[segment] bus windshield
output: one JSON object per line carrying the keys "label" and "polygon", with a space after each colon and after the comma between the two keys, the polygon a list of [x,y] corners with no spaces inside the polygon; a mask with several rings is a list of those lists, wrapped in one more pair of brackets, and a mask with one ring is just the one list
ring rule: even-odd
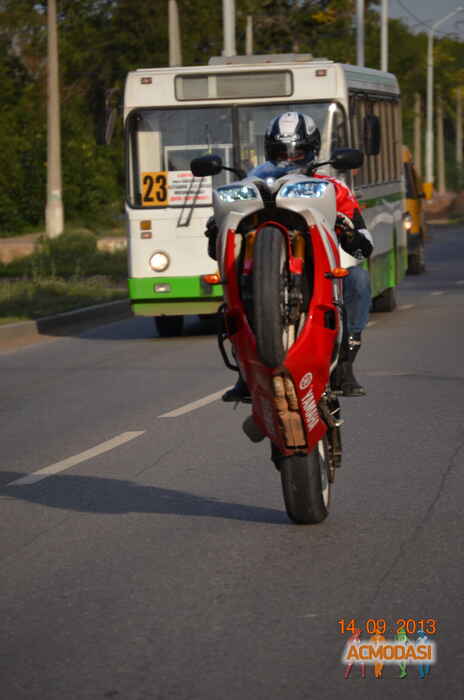
{"label": "bus windshield", "polygon": [[[136,207],[152,205],[144,183],[154,181],[161,176],[169,179],[168,174],[177,173],[188,177],[191,159],[207,153],[219,154],[225,166],[240,168],[246,171],[265,161],[264,138],[266,127],[273,117],[285,111],[299,111],[311,116],[320,130],[323,144],[330,140],[330,149],[347,144],[339,143],[341,130],[335,123],[334,115],[338,112],[339,118],[338,124],[343,122],[343,133],[345,128],[342,112],[335,103],[328,102],[296,103],[192,108],[160,109],[142,109],[133,111],[128,120],[128,200],[130,205]],[[226,171],[214,178],[215,188],[235,177]],[[203,202],[198,198],[193,196],[184,198],[183,205],[211,203],[210,199]],[[154,204],[168,206],[172,203],[167,198]]]}
{"label": "bus windshield", "polygon": [[338,134],[338,131],[334,131],[333,116],[336,110],[341,115],[341,110],[335,103],[325,102],[308,103],[278,104],[240,107],[237,109],[239,126],[240,142],[240,167],[247,171],[265,162],[264,136],[267,126],[273,118],[285,111],[295,111],[311,116],[320,132],[323,148],[329,139],[329,131],[333,132],[330,137],[330,151],[347,143],[336,143],[335,140],[344,142],[344,137]]}

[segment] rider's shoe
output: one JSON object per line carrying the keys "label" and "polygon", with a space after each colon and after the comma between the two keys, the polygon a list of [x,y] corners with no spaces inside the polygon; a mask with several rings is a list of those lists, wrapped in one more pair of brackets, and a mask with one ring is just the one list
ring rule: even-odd
{"label": "rider's shoe", "polygon": [[241,401],[247,403],[251,402],[251,397],[248,386],[241,376],[240,374],[239,377],[234,387],[225,392],[222,397],[222,401],[227,402],[239,402]]}
{"label": "rider's shoe", "polygon": [[353,364],[361,346],[361,333],[355,333],[349,336],[347,347],[345,346],[341,354],[340,360],[336,368],[333,373],[331,386],[333,393],[347,397],[357,397],[366,395],[366,391],[355,378],[353,370]]}
{"label": "rider's shoe", "polygon": [[366,391],[359,383],[356,379],[353,372],[353,363],[348,360],[343,362],[341,366],[342,378],[340,389],[341,389],[341,395],[345,397],[357,397],[366,395]]}

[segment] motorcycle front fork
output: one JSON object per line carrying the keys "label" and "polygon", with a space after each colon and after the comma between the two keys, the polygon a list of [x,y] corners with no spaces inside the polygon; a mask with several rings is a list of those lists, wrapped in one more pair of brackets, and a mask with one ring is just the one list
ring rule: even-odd
{"label": "motorcycle front fork", "polygon": [[337,468],[341,467],[342,453],[341,427],[344,421],[341,417],[340,405],[337,397],[330,392],[326,392],[319,403],[319,407],[322,417],[328,428],[327,437],[329,452],[329,467],[328,471],[330,484],[335,481],[335,472]]}

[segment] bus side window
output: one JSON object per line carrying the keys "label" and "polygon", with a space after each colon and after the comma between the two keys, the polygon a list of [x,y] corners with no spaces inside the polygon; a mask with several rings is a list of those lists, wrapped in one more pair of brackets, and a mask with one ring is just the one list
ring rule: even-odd
{"label": "bus side window", "polygon": [[384,181],[387,182],[394,179],[394,167],[392,157],[393,139],[393,135],[391,115],[391,103],[385,100],[382,104],[382,118],[385,137],[383,140],[382,156],[384,177]]}
{"label": "bus side window", "polygon": [[332,129],[330,139],[330,153],[339,148],[343,148],[348,145],[347,141],[346,124],[342,110],[337,106],[334,110],[333,114]]}
{"label": "bus side window", "polygon": [[396,167],[395,179],[400,180],[402,175],[402,135],[401,114],[401,110],[399,101],[395,101],[393,105],[395,135],[394,143],[395,145]]}
{"label": "bus side window", "polygon": [[[352,142],[352,147],[360,150],[364,153],[362,135],[362,127],[363,113],[361,100],[357,97],[353,95],[350,100],[350,119]],[[366,181],[367,166],[365,160],[363,166],[356,171],[354,175],[354,181],[355,187],[361,187],[368,183]]]}

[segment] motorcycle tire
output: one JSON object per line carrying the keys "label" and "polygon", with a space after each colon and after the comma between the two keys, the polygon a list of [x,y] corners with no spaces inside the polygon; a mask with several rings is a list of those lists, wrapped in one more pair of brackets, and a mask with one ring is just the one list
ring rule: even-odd
{"label": "motorcycle tire", "polygon": [[287,349],[284,342],[285,325],[284,320],[284,309],[286,249],[285,240],[283,235],[277,227],[267,226],[260,231],[255,243],[253,257],[253,326],[255,334],[258,355],[263,363],[270,368],[278,367],[283,362]]}
{"label": "motorcycle tire", "polygon": [[322,522],[329,514],[331,487],[329,471],[329,450],[327,440],[324,436],[310,454],[298,454],[287,457],[282,456],[275,459],[276,466],[279,468],[286,511],[290,519],[297,524],[316,524]]}

